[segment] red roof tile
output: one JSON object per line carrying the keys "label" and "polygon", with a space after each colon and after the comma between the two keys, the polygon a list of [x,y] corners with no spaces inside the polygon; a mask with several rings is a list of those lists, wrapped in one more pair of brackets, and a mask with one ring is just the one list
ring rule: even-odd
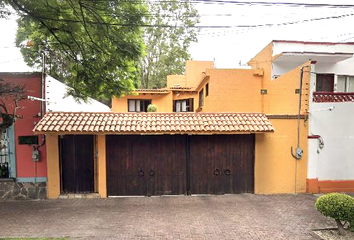
{"label": "red roof tile", "polygon": [[167,93],[169,92],[168,89],[137,89],[132,92],[150,93]]}
{"label": "red roof tile", "polygon": [[94,133],[117,134],[212,134],[252,133],[265,132],[273,132],[274,128],[265,115],[261,113],[116,113],[110,112],[106,113],[80,112],[82,113],[62,112],[51,112],[46,114],[36,126],[33,131],[37,133]]}
{"label": "red roof tile", "polygon": [[316,102],[354,102],[354,93],[345,93],[321,92],[314,92],[313,95],[313,101]]}

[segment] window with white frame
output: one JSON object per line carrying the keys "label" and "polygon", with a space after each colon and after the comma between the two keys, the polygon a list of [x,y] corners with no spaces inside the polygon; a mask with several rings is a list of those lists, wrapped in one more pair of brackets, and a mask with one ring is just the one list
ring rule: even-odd
{"label": "window with white frame", "polygon": [[147,108],[150,103],[151,105],[151,100],[135,99],[128,99],[128,111],[131,112],[147,112]]}
{"label": "window with white frame", "polygon": [[193,98],[189,98],[191,99],[175,100],[173,102],[173,111],[176,112],[193,112]]}
{"label": "window with white frame", "polygon": [[337,77],[337,81],[336,92],[354,92],[354,76],[348,76],[340,75],[338,76]]}

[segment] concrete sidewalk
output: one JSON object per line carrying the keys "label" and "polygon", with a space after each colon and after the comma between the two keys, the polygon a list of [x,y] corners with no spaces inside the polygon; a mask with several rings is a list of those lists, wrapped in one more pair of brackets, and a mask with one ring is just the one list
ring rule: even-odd
{"label": "concrete sidewalk", "polygon": [[314,206],[316,197],[312,195],[264,195],[241,194],[237,195],[209,196],[194,196],[123,198],[97,199],[73,199],[26,201],[0,201],[0,237],[64,237],[90,239],[287,239],[317,239],[310,234],[312,229],[335,227],[334,223],[317,212]]}

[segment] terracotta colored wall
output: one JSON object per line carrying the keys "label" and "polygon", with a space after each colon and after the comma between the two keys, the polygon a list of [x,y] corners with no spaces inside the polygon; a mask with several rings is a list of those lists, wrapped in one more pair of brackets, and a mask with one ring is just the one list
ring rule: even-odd
{"label": "terracotta colored wall", "polygon": [[273,52],[273,43],[270,43],[264,48],[254,57],[247,63],[253,68],[251,69],[263,69],[265,78],[270,79],[271,75],[271,64]]}
{"label": "terracotta colored wall", "polygon": [[[24,117],[17,119],[15,124],[16,158],[16,167],[17,177],[21,178],[46,177],[46,150],[44,145],[40,149],[40,161],[36,163],[32,161],[32,150],[30,146],[26,145],[18,145],[18,136],[29,135],[33,135],[32,131],[35,125],[40,119],[37,114],[40,113],[40,101],[31,101],[26,99],[18,104],[23,108],[17,110],[17,115]],[[27,90],[28,95],[41,98],[40,88],[41,86],[41,74],[31,73],[33,74],[14,74],[0,73],[0,78],[6,81],[21,85],[25,85]],[[42,138],[42,134],[39,137],[40,143]],[[12,107],[8,110],[12,111]]]}
{"label": "terracotta colored wall", "polygon": [[186,77],[186,86],[193,87],[197,87],[198,84],[202,79],[204,75],[203,74],[206,70],[207,69],[212,69],[214,66],[214,62],[212,61],[195,61],[189,60],[187,61],[186,62],[186,69],[185,73]]}
{"label": "terracotta colored wall", "polygon": [[187,86],[186,85],[186,79],[185,75],[168,75],[167,78],[167,88],[172,87],[175,85],[179,85],[183,87]]}
{"label": "terracotta colored wall", "polygon": [[254,70],[240,69],[211,69],[207,71],[210,75],[209,81],[205,82],[209,84],[209,96],[205,96],[206,92],[204,84],[204,105],[202,112],[261,112],[261,100],[260,89],[262,78],[253,74]]}
{"label": "terracotta colored wall", "polygon": [[[263,101],[262,108],[262,112],[269,114],[298,114],[299,100],[299,94],[295,93],[295,89],[299,89],[300,79],[300,70],[301,66],[273,80],[271,80],[267,77],[264,78],[263,89],[267,89],[267,95],[262,95]],[[309,94],[310,68],[305,66],[310,66],[310,62],[309,62],[304,65],[303,72],[302,97],[302,113],[307,113],[308,111]]]}
{"label": "terracotta colored wall", "polygon": [[173,108],[172,97],[172,93],[168,93],[160,94],[156,93],[152,94],[147,93],[145,94],[140,93],[139,95],[131,95],[119,98],[113,98],[112,101],[112,111],[115,112],[128,112],[128,99],[151,99],[153,104],[157,106],[157,111],[160,112],[172,112]]}
{"label": "terracotta colored wall", "polygon": [[[295,160],[290,153],[292,145],[296,149],[297,141],[297,119],[270,119],[275,129],[275,133],[256,134],[255,165],[255,193],[261,194],[284,193],[301,193],[306,192],[307,161],[308,157],[307,136],[308,127],[307,122],[301,119],[300,130],[301,135],[300,140],[300,145],[305,152],[301,160]],[[296,180],[296,192],[295,189],[295,178]]]}

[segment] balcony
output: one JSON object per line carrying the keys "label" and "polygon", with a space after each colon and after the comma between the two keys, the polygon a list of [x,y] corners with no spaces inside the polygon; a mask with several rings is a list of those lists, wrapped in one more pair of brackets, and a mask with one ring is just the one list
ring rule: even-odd
{"label": "balcony", "polygon": [[354,93],[352,92],[348,93],[344,92],[314,92],[313,95],[313,102],[321,103],[330,102],[354,102]]}

